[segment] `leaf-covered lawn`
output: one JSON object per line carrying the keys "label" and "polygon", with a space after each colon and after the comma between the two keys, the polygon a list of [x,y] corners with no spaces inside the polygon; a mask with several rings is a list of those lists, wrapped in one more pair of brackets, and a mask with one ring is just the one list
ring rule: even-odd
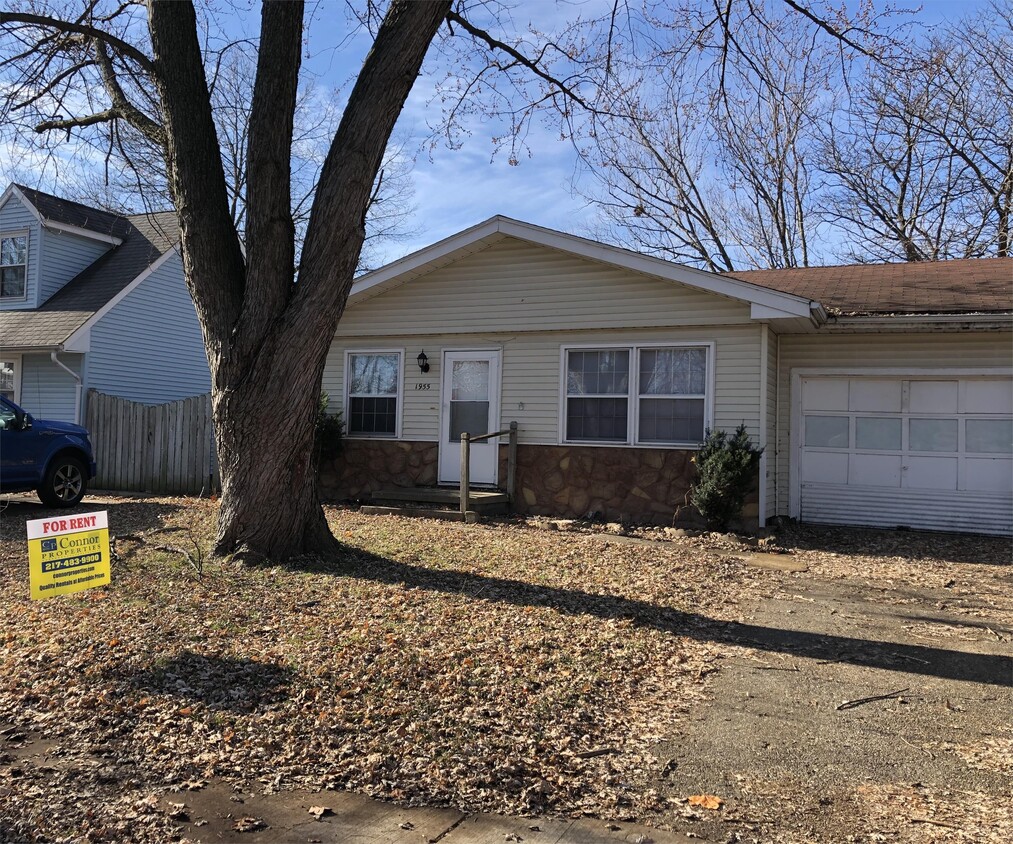
{"label": "leaf-covered lawn", "polygon": [[756,574],[702,544],[618,544],[603,536],[358,515],[348,510],[329,510],[332,528],[348,549],[342,560],[261,569],[207,560],[200,580],[182,556],[153,546],[203,547],[213,531],[214,504],[169,498],[152,502],[106,501],[113,535],[133,534],[160,526],[183,529],[118,543],[111,587],[39,602],[28,600],[23,516],[0,521],[0,728],[51,745],[52,770],[41,772],[0,755],[0,770],[19,778],[15,787],[0,790],[0,808],[11,829],[104,840],[164,840],[173,826],[143,798],[156,788],[192,788],[213,775],[262,790],[295,786],[351,789],[404,802],[509,812],[583,813],[621,819],[661,808],[649,785],[650,747],[699,699],[720,652],[699,629],[734,616],[737,594]]}

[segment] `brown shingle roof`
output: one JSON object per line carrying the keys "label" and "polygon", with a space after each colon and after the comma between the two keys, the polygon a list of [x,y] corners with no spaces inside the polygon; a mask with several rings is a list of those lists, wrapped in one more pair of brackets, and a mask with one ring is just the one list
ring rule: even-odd
{"label": "brown shingle roof", "polygon": [[729,275],[747,282],[821,302],[824,307],[848,314],[983,313],[1013,312],[1013,257],[890,264],[875,264],[736,272]]}

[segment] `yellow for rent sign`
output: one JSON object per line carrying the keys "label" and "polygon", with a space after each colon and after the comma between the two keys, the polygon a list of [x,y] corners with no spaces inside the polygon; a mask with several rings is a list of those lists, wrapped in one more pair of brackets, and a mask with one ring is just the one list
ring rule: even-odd
{"label": "yellow for rent sign", "polygon": [[27,521],[30,574],[31,599],[42,599],[75,592],[110,583],[110,554],[107,511]]}

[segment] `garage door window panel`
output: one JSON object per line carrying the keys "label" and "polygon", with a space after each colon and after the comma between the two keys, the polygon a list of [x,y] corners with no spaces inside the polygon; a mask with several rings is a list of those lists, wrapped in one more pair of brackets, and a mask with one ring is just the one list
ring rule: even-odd
{"label": "garage door window panel", "polygon": [[1013,419],[967,419],[965,431],[966,451],[970,453],[989,454],[1013,454]]}
{"label": "garage door window panel", "polygon": [[909,450],[913,452],[944,452],[953,453],[958,451],[958,419],[951,419],[910,418],[909,423]]}
{"label": "garage door window panel", "polygon": [[902,446],[902,427],[900,418],[876,417],[856,417],[856,448],[864,450],[879,450],[900,451]]}
{"label": "garage door window panel", "polygon": [[822,416],[810,415],[805,417],[805,443],[806,447],[847,449],[849,445],[850,418],[846,416]]}

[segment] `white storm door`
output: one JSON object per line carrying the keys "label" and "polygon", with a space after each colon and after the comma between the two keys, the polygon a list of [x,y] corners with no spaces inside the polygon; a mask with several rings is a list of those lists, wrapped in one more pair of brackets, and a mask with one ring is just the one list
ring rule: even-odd
{"label": "white storm door", "polygon": [[[459,483],[461,478],[461,434],[466,432],[474,436],[479,436],[499,429],[500,351],[445,351],[443,357],[441,396],[441,415],[439,457],[439,483]],[[470,445],[470,483],[482,485],[495,485],[498,477],[498,437]]]}

